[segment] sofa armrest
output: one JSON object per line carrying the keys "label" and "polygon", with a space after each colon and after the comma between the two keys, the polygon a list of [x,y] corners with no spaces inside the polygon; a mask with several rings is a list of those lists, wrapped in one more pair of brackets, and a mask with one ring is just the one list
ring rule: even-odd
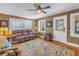
{"label": "sofa armrest", "polygon": [[37,37],[39,37],[39,33],[31,33],[33,34]]}
{"label": "sofa armrest", "polygon": [[16,35],[12,35],[11,39],[14,41],[16,39]]}

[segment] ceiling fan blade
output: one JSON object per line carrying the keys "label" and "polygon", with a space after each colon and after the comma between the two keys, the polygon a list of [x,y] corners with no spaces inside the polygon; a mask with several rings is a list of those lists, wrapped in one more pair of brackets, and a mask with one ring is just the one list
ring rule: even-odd
{"label": "ceiling fan blade", "polygon": [[36,9],[28,9],[28,11],[36,11]]}
{"label": "ceiling fan blade", "polygon": [[36,4],[32,4],[34,5],[36,9],[41,9],[40,3],[38,4],[37,2]]}
{"label": "ceiling fan blade", "polygon": [[36,3],[32,5],[36,6],[34,7],[37,8],[38,8],[38,4]]}
{"label": "ceiling fan blade", "polygon": [[46,13],[48,12],[42,11],[40,12]]}
{"label": "ceiling fan blade", "polygon": [[47,6],[42,8],[40,9],[49,9],[50,7],[51,6]]}

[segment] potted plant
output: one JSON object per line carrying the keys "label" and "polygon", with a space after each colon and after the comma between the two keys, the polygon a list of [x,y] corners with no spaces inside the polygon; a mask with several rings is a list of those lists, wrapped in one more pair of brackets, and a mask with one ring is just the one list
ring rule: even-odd
{"label": "potted plant", "polygon": [[44,39],[47,40],[52,41],[53,35],[50,33],[46,33]]}

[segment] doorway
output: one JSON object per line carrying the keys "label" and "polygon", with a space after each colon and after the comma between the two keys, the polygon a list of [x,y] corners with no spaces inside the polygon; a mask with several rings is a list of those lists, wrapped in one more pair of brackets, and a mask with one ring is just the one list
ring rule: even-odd
{"label": "doorway", "polygon": [[67,43],[67,16],[65,15],[66,16],[55,17],[53,20],[53,40],[58,41],[63,43]]}

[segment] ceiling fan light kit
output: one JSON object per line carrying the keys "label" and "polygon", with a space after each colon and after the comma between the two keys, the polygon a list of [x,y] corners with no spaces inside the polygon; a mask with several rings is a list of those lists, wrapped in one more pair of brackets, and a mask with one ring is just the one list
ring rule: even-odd
{"label": "ceiling fan light kit", "polygon": [[41,10],[37,10],[37,13],[41,13]]}

